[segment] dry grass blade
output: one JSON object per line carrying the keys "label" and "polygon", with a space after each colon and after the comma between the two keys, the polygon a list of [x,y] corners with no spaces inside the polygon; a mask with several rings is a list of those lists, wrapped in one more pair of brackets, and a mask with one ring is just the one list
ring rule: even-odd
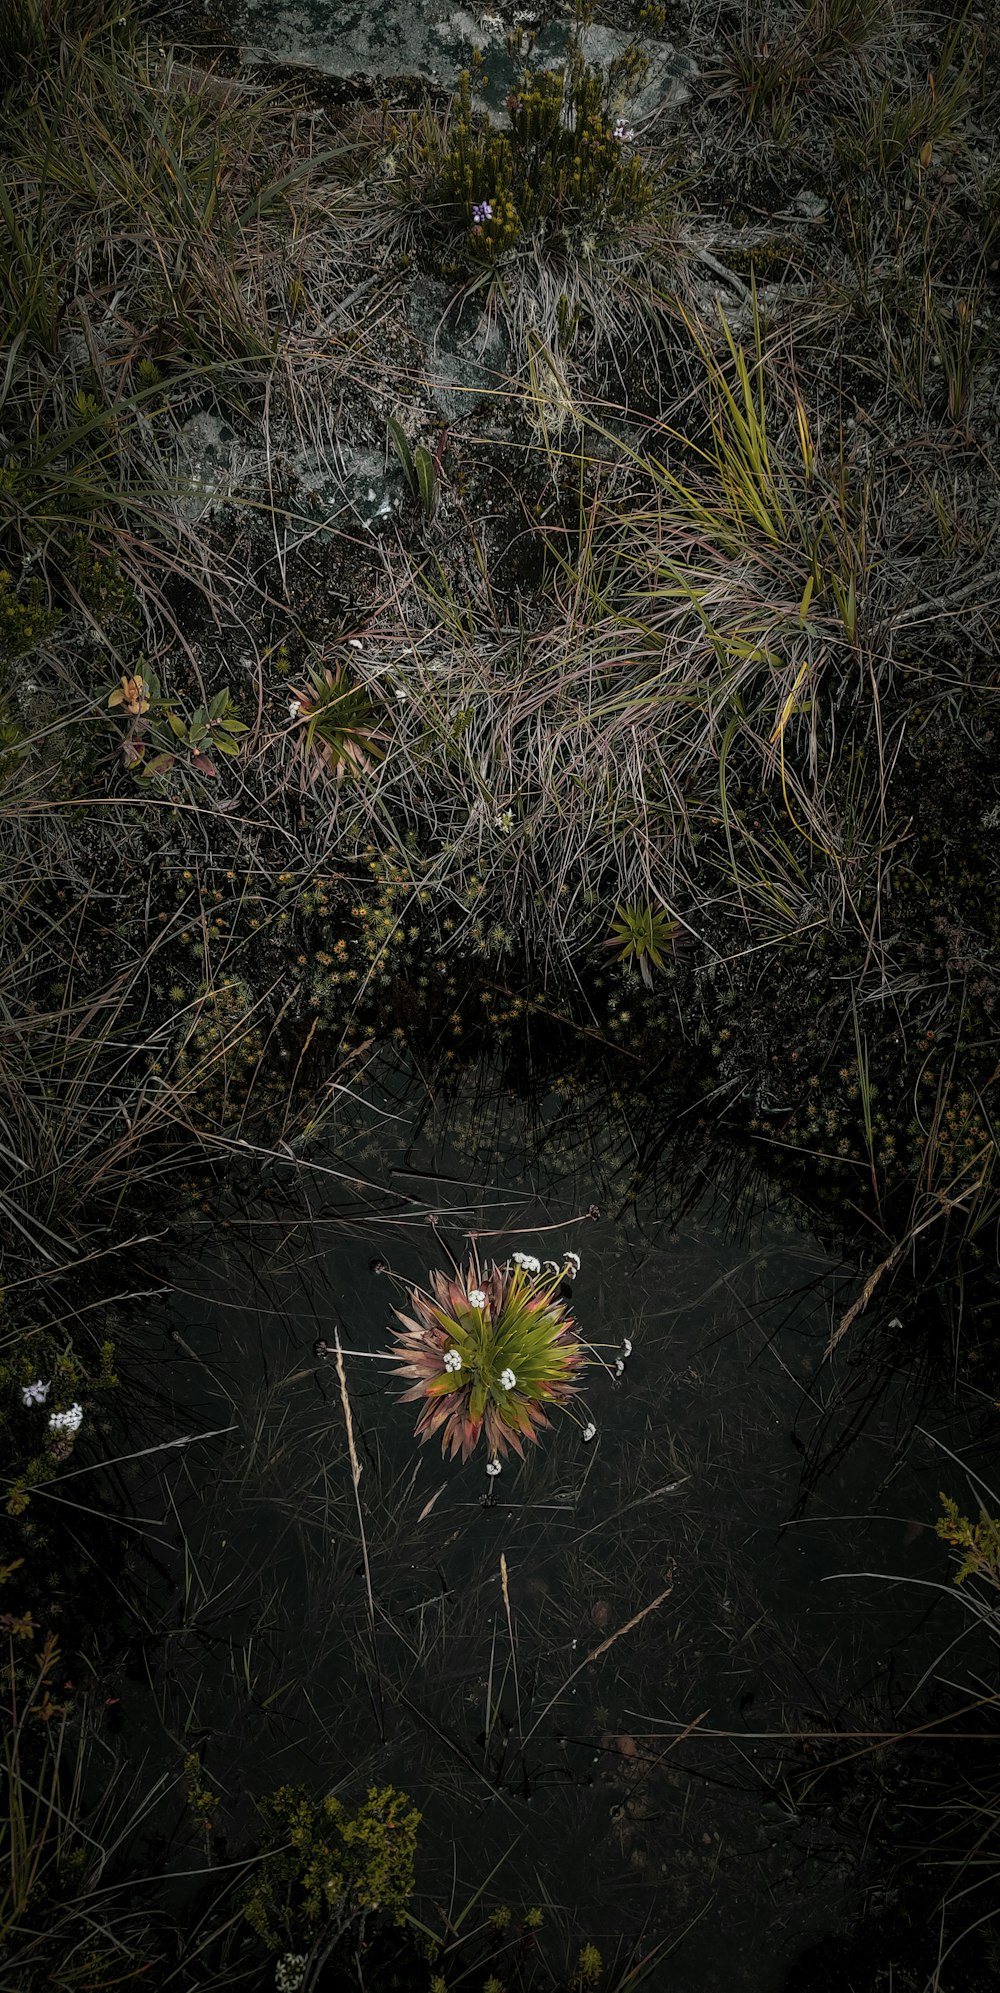
{"label": "dry grass blade", "polygon": [[377,1694],[377,1715],[381,1733],[384,1737],[384,1707],[381,1672],[377,1638],[375,1605],[367,1537],[360,1495],[360,1485],[363,1468],[356,1447],[352,1414],[339,1332],[335,1330],[334,1342],[339,1390],[344,1419],[363,1565],[368,1625]]}

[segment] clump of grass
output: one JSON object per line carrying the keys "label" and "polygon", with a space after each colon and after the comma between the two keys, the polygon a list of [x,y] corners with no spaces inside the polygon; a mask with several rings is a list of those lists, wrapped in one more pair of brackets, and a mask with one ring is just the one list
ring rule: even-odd
{"label": "clump of grass", "polygon": [[[18,588],[26,568],[44,585],[45,599],[87,614],[92,563],[118,569],[147,620],[178,576],[216,601],[226,575],[219,547],[207,558],[204,533],[191,519],[176,461],[176,428],[201,400],[241,409],[252,382],[262,389],[282,335],[311,354],[308,332],[296,332],[287,307],[288,284],[326,283],[326,247],[314,225],[321,201],[315,189],[331,159],[300,145],[293,117],[273,93],[216,90],[185,70],[127,16],[69,44],[64,63],[28,76],[0,137],[0,340],[11,352],[4,383],[4,461],[0,476],[0,555]],[[95,314],[92,300],[94,243],[101,244],[102,284],[129,304],[122,314]],[[338,343],[327,341],[320,370],[328,380],[340,363]],[[287,242],[293,229],[299,245],[290,265]]]}
{"label": "clump of grass", "polygon": [[977,56],[976,37],[965,34],[962,20],[954,24],[942,42],[936,64],[921,75],[912,75],[904,95],[895,82],[886,82],[873,91],[861,77],[852,84],[850,115],[834,120],[834,139],[839,161],[852,171],[868,175],[894,174],[903,166],[915,177],[929,168],[943,151],[948,152],[962,144],[970,89]]}
{"label": "clump of grass", "polygon": [[793,23],[776,24],[756,17],[756,11],[741,33],[727,41],[723,72],[741,104],[747,120],[781,143],[788,141],[809,92],[842,59],[866,47],[885,24],[887,12],[886,0],[812,0],[812,4]]}
{"label": "clump of grass", "polygon": [[[109,1776],[106,1745],[101,1759],[101,1801],[93,1804],[94,1725],[86,1711],[78,1712],[56,1636],[49,1631],[40,1640],[29,1609],[0,1613],[4,1658],[0,1665],[6,1721],[0,1754],[3,1794],[0,1810],[0,1932],[5,1972],[11,1984],[68,1989],[79,1983],[80,1968],[95,1985],[114,1984],[124,1970],[130,1977],[148,1974],[158,1961],[148,1913],[130,1904],[119,1869],[123,1847],[140,1823],[146,1802],[114,1767]],[[16,1566],[0,1571],[0,1583],[16,1577]]]}

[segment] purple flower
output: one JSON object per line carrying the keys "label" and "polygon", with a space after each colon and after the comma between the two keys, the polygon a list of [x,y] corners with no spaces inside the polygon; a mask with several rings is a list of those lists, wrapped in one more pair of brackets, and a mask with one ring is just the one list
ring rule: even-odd
{"label": "purple flower", "polygon": [[493,205],[486,200],[473,204],[472,211],[472,218],[475,225],[480,226],[493,218]]}

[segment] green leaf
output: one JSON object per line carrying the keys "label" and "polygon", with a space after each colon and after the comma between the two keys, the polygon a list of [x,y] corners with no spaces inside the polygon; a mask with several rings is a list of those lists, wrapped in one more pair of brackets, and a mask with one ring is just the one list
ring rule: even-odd
{"label": "green leaf", "polygon": [[419,493],[424,512],[428,520],[432,519],[436,509],[438,493],[438,480],[436,467],[432,455],[424,444],[419,444],[413,454],[413,460]]}
{"label": "green leaf", "polygon": [[387,420],[388,432],[402,468],[412,495],[419,495],[413,457],[407,437],[399,422],[390,416]]}

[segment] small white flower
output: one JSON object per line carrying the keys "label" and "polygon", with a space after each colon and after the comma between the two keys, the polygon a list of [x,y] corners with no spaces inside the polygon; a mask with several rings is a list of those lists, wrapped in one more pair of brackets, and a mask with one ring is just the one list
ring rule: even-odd
{"label": "small white flower", "polygon": [[513,811],[509,808],[494,816],[494,827],[508,834],[513,830],[514,824]]}
{"label": "small white flower", "polygon": [[483,1308],[486,1304],[486,1295],[484,1291],[478,1288],[469,1290],[468,1295],[469,1304],[476,1308]]}
{"label": "small white flower", "polygon": [[63,1412],[56,1412],[51,1414],[48,1422],[50,1429],[55,1430],[77,1431],[83,1420],[83,1407],[75,1402],[71,1407]]}
{"label": "small white flower", "polygon": [[275,1981],[276,1993],[297,1993],[303,1982],[308,1961],[305,1954],[286,1953],[277,1963],[275,1969]]}
{"label": "small white flower", "polygon": [[616,1379],[620,1379],[623,1375],[625,1371],[625,1357],[619,1356],[615,1362],[614,1374]]}
{"label": "small white flower", "polygon": [[537,1274],[541,1270],[539,1258],[522,1252],[515,1252],[512,1256],[514,1264],[518,1266],[528,1274]]}
{"label": "small white flower", "polygon": [[506,1391],[512,1391],[516,1385],[516,1374],[508,1367],[503,1370],[501,1374],[500,1381],[501,1387]]}
{"label": "small white flower", "polygon": [[292,719],[296,719],[301,715],[302,709],[301,701],[297,698],[294,698],[289,701],[288,708],[289,714]]}
{"label": "small white flower", "polygon": [[595,1423],[591,1422],[583,1428],[582,1437],[584,1443],[589,1443],[595,1438],[597,1429]]}
{"label": "small white flower", "polygon": [[26,1406],[44,1403],[52,1385],[39,1379],[26,1386],[22,1387],[22,1401]]}
{"label": "small white flower", "polygon": [[622,1355],[623,1359],[627,1359],[632,1355],[633,1345],[631,1339],[625,1338],[622,1345]]}
{"label": "small white flower", "polygon": [[565,1264],[568,1271],[571,1271],[574,1276],[579,1272],[581,1265],[581,1260],[580,1255],[573,1251],[566,1251],[564,1255]]}
{"label": "small white flower", "polygon": [[501,1471],[501,1463],[497,1460],[492,1460],[487,1463],[486,1472],[488,1477],[493,1478],[499,1475]]}
{"label": "small white flower", "polygon": [[452,1373],[456,1373],[462,1369],[462,1358],[458,1350],[453,1347],[445,1350],[443,1361],[445,1371]]}
{"label": "small white flower", "polygon": [[[347,640],[348,646],[358,651],[363,650],[363,644],[359,639],[354,638]],[[374,491],[370,494],[371,498],[375,496]]]}
{"label": "small white flower", "polygon": [[396,687],[395,694],[397,701],[404,702],[408,700],[409,694],[403,686],[400,685]]}

